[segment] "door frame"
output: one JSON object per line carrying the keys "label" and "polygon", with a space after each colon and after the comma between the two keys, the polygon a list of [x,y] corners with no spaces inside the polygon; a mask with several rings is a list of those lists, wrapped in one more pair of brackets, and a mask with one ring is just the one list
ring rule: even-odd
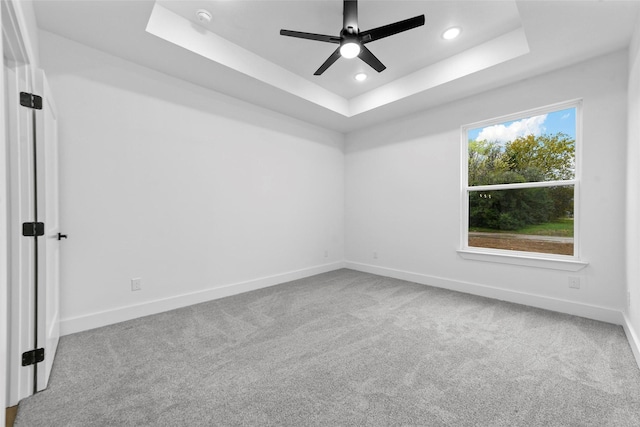
{"label": "door frame", "polygon": [[[24,274],[22,253],[33,252],[31,239],[22,239],[20,222],[31,217],[31,212],[25,215],[21,206],[23,198],[33,197],[33,192],[27,188],[33,184],[32,180],[21,181],[17,178],[20,174],[14,173],[19,145],[26,139],[31,140],[33,136],[29,130],[31,123],[27,117],[28,110],[20,111],[17,91],[33,91],[34,71],[38,62],[28,35],[25,13],[17,0],[3,0],[1,6],[3,67],[0,71],[3,100],[0,104],[0,124],[3,142],[0,157],[0,164],[4,164],[6,173],[0,177],[0,265],[4,273],[0,275],[0,303],[6,314],[0,317],[0,382],[9,385],[0,391],[0,398],[6,407],[15,406],[19,401],[33,393],[33,367],[22,367],[20,361],[23,349],[32,347],[34,333],[31,283],[33,277]],[[5,425],[4,416],[0,416],[0,427]],[[30,170],[22,172],[23,176],[34,172]],[[24,120],[29,121],[28,126],[24,128]],[[15,99],[15,104],[11,103],[11,99]]]}
{"label": "door frame", "polygon": [[[9,207],[8,196],[9,196],[8,179],[6,172],[0,175],[0,273],[0,307],[5,310],[1,311],[8,314],[9,302],[9,294],[8,290],[9,278],[8,223],[8,211]],[[5,165],[4,170],[7,171],[8,163],[7,153],[8,149],[7,132],[5,120],[5,110],[4,106],[5,94],[4,51],[4,33],[3,6],[0,9],[0,22],[2,22],[3,42],[0,46],[0,55],[3,59],[3,66],[0,70],[0,99],[3,100],[0,104],[0,133],[2,136],[2,146],[0,146],[0,165]],[[9,330],[8,329],[8,315],[0,316],[0,384],[8,384],[7,379],[8,360],[7,355]],[[7,387],[0,387],[0,401],[3,402],[5,407],[8,407],[7,392]],[[5,427],[5,416],[0,414],[0,427]]]}

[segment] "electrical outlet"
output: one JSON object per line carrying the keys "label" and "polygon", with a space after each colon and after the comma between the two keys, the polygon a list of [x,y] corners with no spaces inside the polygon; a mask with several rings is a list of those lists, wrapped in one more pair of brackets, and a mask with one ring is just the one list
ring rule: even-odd
{"label": "electrical outlet", "polygon": [[328,258],[328,250],[325,250],[324,253],[324,257],[327,258]]}
{"label": "electrical outlet", "polygon": [[378,255],[377,251],[374,251],[373,253],[373,257],[374,259],[378,259]]}
{"label": "electrical outlet", "polygon": [[132,278],[131,281],[131,291],[140,291],[141,289],[141,278]]}
{"label": "electrical outlet", "polygon": [[570,277],[568,278],[569,288],[577,289],[580,289],[580,278],[578,277]]}

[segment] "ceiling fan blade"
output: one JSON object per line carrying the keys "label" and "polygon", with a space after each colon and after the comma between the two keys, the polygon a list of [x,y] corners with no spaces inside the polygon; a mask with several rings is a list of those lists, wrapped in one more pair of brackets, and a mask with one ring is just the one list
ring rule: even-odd
{"label": "ceiling fan blade", "polygon": [[379,61],[372,52],[363,45],[362,44],[360,53],[359,58],[369,65],[378,72],[382,72],[387,67]]}
{"label": "ceiling fan blade", "polygon": [[280,30],[280,35],[298,38],[313,40],[324,42],[334,43],[339,44],[340,42],[340,37],[326,35],[303,32],[287,30]]}
{"label": "ceiling fan blade", "polygon": [[421,15],[415,17],[369,30],[361,32],[359,36],[361,43],[366,43],[377,40],[402,32],[424,25],[425,21],[425,15]]}
{"label": "ceiling fan blade", "polygon": [[321,75],[325,71],[341,56],[340,53],[340,48],[337,48],[332,54],[320,67],[314,74],[315,75]]}
{"label": "ceiling fan blade", "polygon": [[350,27],[354,28],[353,29],[353,34],[358,34],[358,21],[357,0],[344,0],[343,19],[343,29],[345,30]]}

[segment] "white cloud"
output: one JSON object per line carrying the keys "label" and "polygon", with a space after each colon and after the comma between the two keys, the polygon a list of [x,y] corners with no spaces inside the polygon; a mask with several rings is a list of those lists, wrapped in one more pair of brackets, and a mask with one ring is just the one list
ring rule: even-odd
{"label": "white cloud", "polygon": [[505,143],[513,140],[517,138],[529,135],[533,135],[537,136],[541,134],[545,131],[544,123],[547,117],[547,113],[543,115],[536,116],[516,121],[506,126],[502,124],[494,125],[483,128],[476,139],[478,141],[484,140],[489,141],[497,141],[501,143]]}

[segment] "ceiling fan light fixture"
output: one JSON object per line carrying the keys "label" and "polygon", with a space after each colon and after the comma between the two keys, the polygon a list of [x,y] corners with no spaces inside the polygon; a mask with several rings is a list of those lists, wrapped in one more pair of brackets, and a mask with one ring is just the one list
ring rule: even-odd
{"label": "ceiling fan light fixture", "polygon": [[342,44],[340,48],[340,53],[342,57],[349,59],[357,57],[360,54],[361,48],[358,42],[349,41]]}
{"label": "ceiling fan light fixture", "polygon": [[208,23],[211,22],[212,18],[212,14],[208,11],[204,9],[200,9],[196,11],[196,16],[200,22],[204,23]]}
{"label": "ceiling fan light fixture", "polygon": [[360,72],[362,73],[358,73],[354,76],[355,80],[359,81],[360,82],[365,81],[367,78],[368,77],[366,73]]}
{"label": "ceiling fan light fixture", "polygon": [[461,32],[461,28],[459,27],[452,27],[443,32],[442,37],[446,40],[450,40],[454,39],[459,36]]}

